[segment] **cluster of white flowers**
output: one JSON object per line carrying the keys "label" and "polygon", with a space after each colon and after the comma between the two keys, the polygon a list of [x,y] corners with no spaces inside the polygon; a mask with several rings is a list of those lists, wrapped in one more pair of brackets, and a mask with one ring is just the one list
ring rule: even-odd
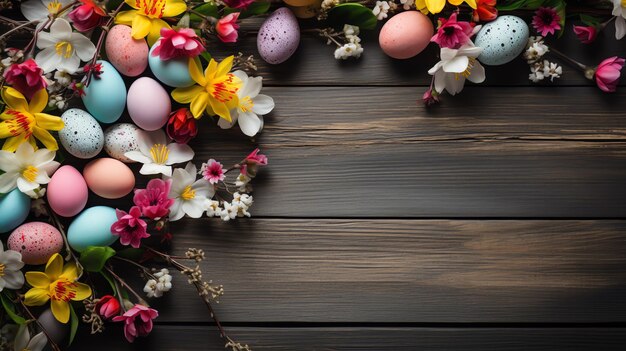
{"label": "cluster of white flowers", "polygon": [[400,2],[403,6],[403,9],[406,10],[410,10],[413,6],[415,4],[415,0],[400,0]]}
{"label": "cluster of white flowers", "polygon": [[241,194],[237,192],[234,193],[232,202],[223,202],[223,209],[219,212],[219,216],[225,221],[228,221],[237,217],[250,217],[251,215],[248,211],[253,202],[253,197],[247,194]]}
{"label": "cluster of white flowers", "polygon": [[362,53],[363,53],[363,49],[360,43],[361,41],[360,37],[358,36],[360,32],[358,26],[353,26],[348,24],[344,24],[343,33],[347,42],[343,46],[339,46],[334,53],[335,59],[341,59],[345,60],[351,57],[359,58]]}
{"label": "cluster of white flowers", "polygon": [[236,178],[235,185],[240,192],[248,193],[253,191],[252,185],[250,184],[251,178],[244,174],[238,174],[240,175]]}
{"label": "cluster of white flowers", "polygon": [[327,11],[334,7],[340,3],[339,0],[323,0],[321,4],[321,8],[323,11]]}
{"label": "cluster of white flowers", "polygon": [[7,57],[1,60],[0,59],[1,68],[3,69],[10,66],[11,64],[19,62],[23,58],[24,54],[22,50],[20,50],[13,48],[7,48],[3,51],[6,53]]}
{"label": "cluster of white flowers", "polygon": [[549,52],[549,48],[545,44],[542,37],[538,36],[539,37],[530,37],[527,48],[523,55],[524,58],[530,66],[529,81],[538,82],[548,78],[552,81],[556,78],[560,78],[562,71],[562,67],[553,62],[543,59],[544,55]]}
{"label": "cluster of white flowers", "polygon": [[169,269],[164,268],[157,272],[152,275],[157,279],[149,279],[143,289],[149,298],[156,297],[161,297],[164,293],[169,291],[172,287],[172,277],[169,273]]}
{"label": "cluster of white flowers", "polygon": [[379,21],[384,19],[388,17],[388,13],[391,8],[396,6],[395,2],[389,1],[376,1],[376,3],[372,11]]}

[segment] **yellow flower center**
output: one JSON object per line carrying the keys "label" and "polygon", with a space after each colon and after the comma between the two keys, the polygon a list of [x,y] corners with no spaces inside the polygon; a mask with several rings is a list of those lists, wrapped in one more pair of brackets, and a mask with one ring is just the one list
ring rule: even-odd
{"label": "yellow flower center", "polygon": [[184,200],[191,200],[195,198],[195,191],[193,190],[192,189],[191,185],[189,185],[185,187],[181,195],[181,198]]}
{"label": "yellow flower center", "polygon": [[142,14],[150,18],[161,18],[164,12],[166,0],[136,0],[135,4]]}
{"label": "yellow flower center", "polygon": [[169,150],[166,145],[162,144],[154,144],[150,150],[150,153],[153,160],[156,164],[164,165],[168,159],[169,154]]}
{"label": "yellow flower center", "polygon": [[62,5],[59,1],[55,0],[48,3],[47,7],[49,14],[54,15],[58,14],[62,7]]}
{"label": "yellow flower center", "polygon": [[53,300],[68,302],[72,299],[76,297],[76,291],[77,283],[72,282],[65,278],[61,278],[50,284],[49,291],[50,298]]}
{"label": "yellow flower center", "polygon": [[5,265],[0,263],[0,277],[4,276],[5,275],[4,270],[5,272],[5,268],[6,266]]}
{"label": "yellow flower center", "polygon": [[56,54],[65,58],[70,58],[72,55],[74,50],[72,44],[69,42],[65,41],[61,41],[55,44],[55,46]]}
{"label": "yellow flower center", "polygon": [[224,103],[228,102],[234,99],[239,88],[238,85],[239,81],[238,78],[231,73],[229,73],[221,78],[223,79],[217,79],[207,85],[207,89],[208,93],[214,97],[217,101]]}
{"label": "yellow flower center", "polygon": [[248,112],[252,111],[254,104],[254,103],[250,97],[248,96],[243,97],[245,98],[240,99],[240,109],[244,112]]}
{"label": "yellow flower center", "polygon": [[28,165],[22,172],[22,177],[28,181],[30,182],[34,182],[36,180],[38,173],[39,172],[37,168],[31,165]]}

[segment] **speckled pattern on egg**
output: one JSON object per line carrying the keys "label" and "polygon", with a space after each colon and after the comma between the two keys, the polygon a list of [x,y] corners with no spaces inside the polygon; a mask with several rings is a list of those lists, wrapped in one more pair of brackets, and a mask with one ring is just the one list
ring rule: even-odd
{"label": "speckled pattern on egg", "polygon": [[124,25],[115,25],[110,29],[106,38],[105,47],[108,59],[121,74],[132,77],[140,75],[146,68],[148,64],[148,55],[149,47],[144,39],[133,39],[131,35],[131,27]]}
{"label": "speckled pattern on egg", "polygon": [[516,58],[525,48],[529,37],[529,29],[526,23],[517,16],[499,16],[495,21],[485,24],[477,35],[475,41],[475,45],[484,48],[477,60],[486,65],[501,65],[509,62]]}
{"label": "speckled pattern on egg", "polygon": [[31,222],[22,225],[14,230],[9,237],[7,241],[9,249],[22,253],[22,259],[26,264],[33,265],[45,264],[52,255],[59,252],[63,246],[63,239],[59,231],[49,224],[41,222]]}
{"label": "speckled pattern on egg", "polygon": [[121,124],[116,124],[108,128],[105,132],[105,137],[104,148],[106,153],[111,157],[126,163],[130,163],[135,162],[123,156],[125,153],[131,151],[135,151],[139,149],[138,140],[138,133],[139,129],[133,124],[127,123],[119,123]]}
{"label": "speckled pattern on egg", "polygon": [[268,17],[261,26],[257,38],[257,46],[260,56],[267,62],[271,64],[278,64],[287,60],[296,50],[300,41],[300,29],[296,18],[292,12],[286,6],[278,9]]}
{"label": "speckled pattern on egg", "polygon": [[83,110],[74,108],[64,112],[61,117],[66,126],[59,132],[59,138],[63,146],[68,152],[76,157],[86,159],[94,157],[102,150],[104,143],[104,135],[101,127],[97,121],[90,114]]}

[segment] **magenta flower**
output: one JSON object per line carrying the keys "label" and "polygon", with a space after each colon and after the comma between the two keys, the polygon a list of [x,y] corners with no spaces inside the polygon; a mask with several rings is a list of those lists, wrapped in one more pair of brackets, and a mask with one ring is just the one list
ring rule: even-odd
{"label": "magenta flower", "polygon": [[152,52],[151,56],[158,56],[164,61],[180,57],[195,57],[205,50],[194,30],[187,28],[183,28],[176,30],[164,27],[160,32],[161,36]]}
{"label": "magenta flower", "polygon": [[101,22],[101,20],[106,14],[103,9],[98,6],[93,0],[79,0],[82,4],[70,12],[67,16],[71,19],[74,26],[78,31],[85,32],[90,30],[98,26]]}
{"label": "magenta flower", "polygon": [[268,160],[267,156],[263,154],[259,154],[260,150],[257,148],[246,157],[243,162],[241,166],[240,173],[244,175],[252,177],[256,176],[257,171],[260,166],[264,166],[268,164]]}
{"label": "magenta flower", "polygon": [[607,92],[615,92],[621,76],[621,71],[624,66],[626,61],[625,59],[614,56],[615,57],[608,58],[602,61],[598,66],[595,71],[595,79],[598,86],[602,91]]}
{"label": "magenta flower", "polygon": [[429,107],[438,104],[440,101],[437,92],[431,87],[423,94],[422,99],[423,104],[427,107]]}
{"label": "magenta flower", "polygon": [[216,28],[217,35],[220,40],[225,43],[233,43],[237,41],[238,37],[238,32],[239,26],[237,23],[238,18],[240,14],[238,11],[233,13],[229,14],[218,20],[215,28]]}
{"label": "magenta flower", "polygon": [[207,163],[203,163],[200,171],[204,178],[204,179],[208,180],[210,184],[215,184],[225,179],[225,175],[224,171],[223,166],[220,162],[215,161],[214,159],[210,159]]}
{"label": "magenta flower", "polygon": [[129,245],[135,248],[139,248],[141,243],[141,239],[150,237],[150,234],[146,233],[147,226],[146,222],[141,219],[141,211],[139,207],[133,206],[128,213],[122,210],[116,209],[117,221],[111,225],[111,233],[120,237],[120,243],[123,245]]}
{"label": "magenta flower", "polygon": [[142,305],[136,304],[133,307],[120,316],[115,316],[112,320],[115,322],[124,322],[124,335],[129,342],[134,342],[135,338],[147,336],[153,330],[153,319],[158,318],[158,311],[154,309]]}
{"label": "magenta flower", "polygon": [[439,18],[440,24],[437,33],[431,38],[431,42],[436,42],[441,47],[456,49],[469,42],[473,31],[473,27],[469,22],[461,21],[457,21],[457,13],[453,12],[447,20],[444,18]]}
{"label": "magenta flower", "polygon": [[134,195],[133,201],[135,205],[139,207],[144,216],[154,220],[168,215],[170,207],[174,204],[175,200],[168,198],[171,186],[171,180],[152,179],[148,183],[146,189],[136,189]]}
{"label": "magenta flower", "polygon": [[29,59],[21,63],[14,63],[6,69],[3,75],[7,83],[11,85],[25,96],[29,100],[33,97],[34,93],[42,89],[46,88],[47,84],[43,76],[43,69],[38,66],[34,59]]}
{"label": "magenta flower", "polygon": [[596,39],[598,32],[595,26],[579,26],[573,25],[573,29],[579,40],[584,44],[590,44]]}
{"label": "magenta flower", "polygon": [[233,8],[241,9],[245,9],[251,4],[255,2],[257,0],[223,0],[223,1],[228,7]]}
{"label": "magenta flower", "polygon": [[556,30],[562,29],[559,23],[560,17],[557,12],[556,9],[547,7],[540,7],[535,13],[535,15],[532,20],[532,24],[538,33],[545,37],[549,33],[554,34]]}
{"label": "magenta flower", "polygon": [[118,315],[121,309],[119,301],[113,296],[109,295],[104,295],[106,296],[101,297],[96,305],[96,310],[99,315],[105,319],[109,319],[113,317]]}

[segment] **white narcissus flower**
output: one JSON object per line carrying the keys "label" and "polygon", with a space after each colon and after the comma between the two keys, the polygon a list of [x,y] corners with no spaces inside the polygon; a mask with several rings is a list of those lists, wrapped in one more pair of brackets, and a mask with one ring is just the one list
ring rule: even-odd
{"label": "white narcissus flower", "polygon": [[45,347],[47,343],[47,338],[43,332],[37,334],[31,338],[30,333],[26,324],[20,325],[20,327],[15,338],[14,343],[14,351],[22,351],[26,350],[31,351],[42,351]]}
{"label": "white narcissus flower", "polygon": [[616,39],[619,40],[626,36],[626,1],[620,0],[612,0],[614,8],[613,7],[612,15],[615,16]]}
{"label": "white narcissus flower", "polygon": [[31,21],[39,21],[46,20],[49,15],[56,15],[63,8],[69,4],[73,2],[73,0],[29,0],[22,2],[20,7],[21,11],[25,18]]}
{"label": "white narcissus flower", "polygon": [[484,68],[476,58],[482,53],[482,48],[466,44],[459,49],[441,48],[440,54],[441,60],[427,72],[431,75],[434,75],[434,86],[436,91],[440,93],[445,90],[452,95],[454,95],[462,91],[466,79],[478,84],[485,80],[485,72]]}
{"label": "white narcissus flower", "polygon": [[215,189],[206,179],[201,178],[196,181],[197,169],[190,161],[184,169],[178,168],[174,170],[172,177],[172,184],[168,198],[176,200],[170,209],[169,221],[175,221],[181,219],[186,213],[189,217],[196,218],[200,218],[207,209],[207,202],[215,195]]}
{"label": "white narcissus flower", "polygon": [[262,77],[249,77],[244,71],[238,70],[232,73],[242,81],[242,86],[237,92],[239,103],[237,107],[231,111],[232,123],[222,118],[219,120],[218,125],[224,129],[229,129],[237,122],[242,132],[248,136],[255,136],[263,127],[263,116],[273,110],[275,105],[273,99],[266,95],[260,93],[262,86]]}
{"label": "white narcissus flower", "polygon": [[37,193],[41,184],[46,184],[50,182],[50,177],[60,165],[58,162],[54,161],[55,156],[55,152],[48,149],[40,149],[36,151],[30,143],[24,142],[16,149],[15,153],[0,150],[0,170],[6,172],[0,176],[0,193],[8,193],[16,187],[22,192],[32,197],[36,198],[40,197]]}
{"label": "white narcissus flower", "polygon": [[5,288],[14,290],[19,289],[24,285],[24,276],[21,270],[24,265],[21,253],[11,250],[4,251],[3,243],[0,240],[0,293]]}
{"label": "white narcissus flower", "polygon": [[188,145],[172,142],[168,144],[166,135],[162,129],[150,132],[140,131],[138,139],[139,151],[130,151],[124,154],[128,158],[136,162],[144,163],[139,172],[144,175],[158,174],[162,174],[168,177],[172,176],[172,165],[189,161],[194,157],[194,152]]}
{"label": "white narcissus flower", "polygon": [[61,19],[56,19],[54,23],[50,26],[50,32],[40,32],[37,39],[37,48],[43,49],[36,55],[35,60],[40,67],[47,73],[57,69],[65,71],[69,73],[74,73],[78,70],[81,61],[88,61],[92,59],[95,53],[96,49],[93,43],[83,35],[78,33],[74,33],[70,24],[67,20]]}

